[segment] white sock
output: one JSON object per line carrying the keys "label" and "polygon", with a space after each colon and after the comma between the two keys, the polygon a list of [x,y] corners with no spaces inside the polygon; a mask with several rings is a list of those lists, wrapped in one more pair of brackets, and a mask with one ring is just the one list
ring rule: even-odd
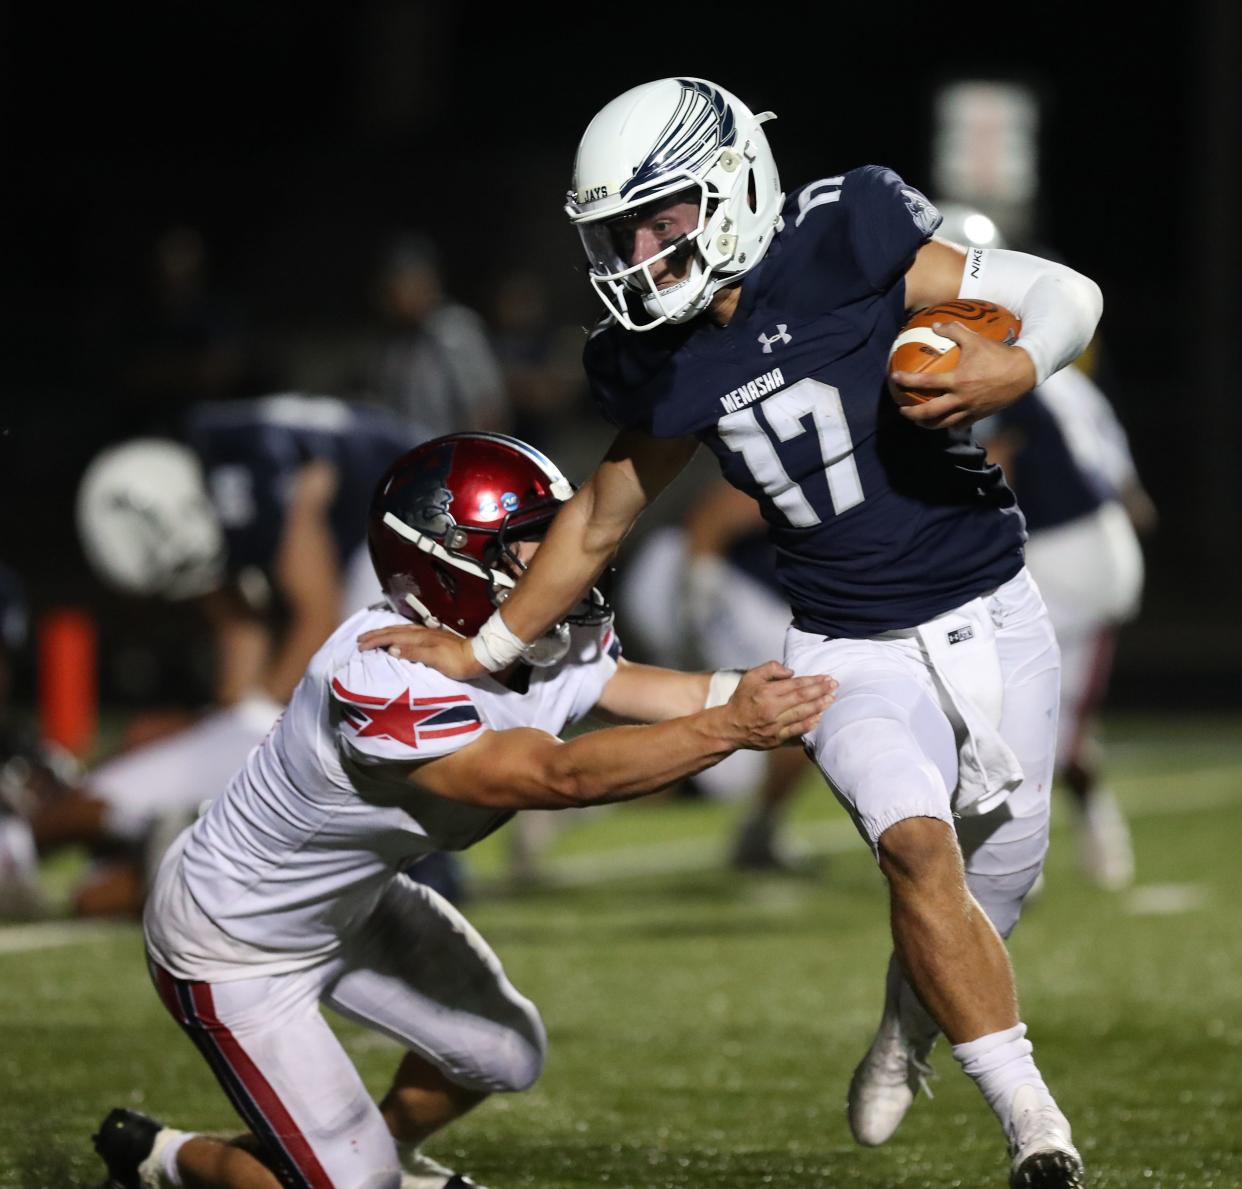
{"label": "white sock", "polygon": [[1026,1026],[1021,1022],[1012,1028],[984,1036],[972,1041],[953,1046],[953,1053],[967,1075],[974,1080],[998,1118],[1006,1134],[1011,1134],[1013,1097],[1018,1088],[1024,1085],[1033,1085],[1041,1098],[1054,1105],[1053,1100],[1032,1058],[1033,1046],[1026,1039]]}
{"label": "white sock", "polygon": [[397,1142],[396,1145],[400,1165],[405,1176],[417,1176],[426,1177],[439,1174],[446,1178],[451,1177],[453,1172],[420,1151],[420,1144]]}
{"label": "white sock", "polygon": [[156,1135],[151,1152],[138,1168],[140,1183],[147,1189],[181,1189],[183,1182],[175,1160],[182,1146],[197,1134],[163,1127]]}

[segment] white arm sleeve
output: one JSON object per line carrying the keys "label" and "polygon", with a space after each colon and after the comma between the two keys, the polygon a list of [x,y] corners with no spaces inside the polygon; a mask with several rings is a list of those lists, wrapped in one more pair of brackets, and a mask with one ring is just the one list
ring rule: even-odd
{"label": "white arm sleeve", "polygon": [[962,299],[990,300],[1009,308],[1022,319],[1022,330],[1016,345],[1026,350],[1034,362],[1037,385],[1076,359],[1088,345],[1102,312],[1103,301],[1100,289],[1092,280],[1061,264],[1024,253],[1002,249],[970,248],[959,294]]}

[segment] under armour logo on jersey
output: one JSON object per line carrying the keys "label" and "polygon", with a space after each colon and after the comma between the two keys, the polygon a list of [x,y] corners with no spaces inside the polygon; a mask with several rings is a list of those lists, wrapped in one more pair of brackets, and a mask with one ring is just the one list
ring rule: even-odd
{"label": "under armour logo on jersey", "polygon": [[777,324],[776,334],[769,336],[763,333],[759,335],[757,341],[762,344],[764,354],[772,353],[773,345],[777,343],[786,344],[791,341],[791,337],[787,332],[787,324]]}

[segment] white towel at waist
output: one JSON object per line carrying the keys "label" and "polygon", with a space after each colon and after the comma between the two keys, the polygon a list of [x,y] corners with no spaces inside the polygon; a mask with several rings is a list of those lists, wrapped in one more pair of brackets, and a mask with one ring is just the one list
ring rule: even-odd
{"label": "white towel at waist", "polygon": [[952,804],[955,813],[966,816],[988,813],[1002,803],[1024,778],[1021,764],[999,731],[1005,686],[996,646],[995,627],[983,596],[913,629],[922,644],[958,741],[959,780]]}

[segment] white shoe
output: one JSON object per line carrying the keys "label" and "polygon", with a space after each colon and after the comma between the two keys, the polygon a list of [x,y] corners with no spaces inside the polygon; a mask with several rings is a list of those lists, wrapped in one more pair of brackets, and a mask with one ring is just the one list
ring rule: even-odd
{"label": "white shoe", "polygon": [[474,1181],[447,1168],[419,1151],[415,1150],[407,1153],[403,1159],[403,1171],[399,1189],[484,1189]]}
{"label": "white shoe", "polygon": [[1009,1148],[1011,1160],[1010,1189],[1081,1189],[1085,1184],[1085,1171],[1080,1155],[1072,1144],[1070,1125],[1060,1110],[1033,1086],[1024,1084],[1014,1093]]}
{"label": "white shoe", "polygon": [[1078,849],[1080,866],[1085,876],[1098,887],[1114,891],[1130,886],[1134,877],[1134,857],[1128,824],[1113,794],[1104,788],[1092,792],[1087,799],[1079,821]]}
{"label": "white shoe", "polygon": [[865,1146],[878,1146],[888,1141],[897,1129],[920,1089],[933,1098],[928,1080],[935,1075],[927,1061],[939,1033],[934,1023],[913,997],[894,958],[887,974],[884,1012],[876,1035],[868,1051],[854,1072],[849,1087],[847,1109],[849,1126],[856,1141]]}

